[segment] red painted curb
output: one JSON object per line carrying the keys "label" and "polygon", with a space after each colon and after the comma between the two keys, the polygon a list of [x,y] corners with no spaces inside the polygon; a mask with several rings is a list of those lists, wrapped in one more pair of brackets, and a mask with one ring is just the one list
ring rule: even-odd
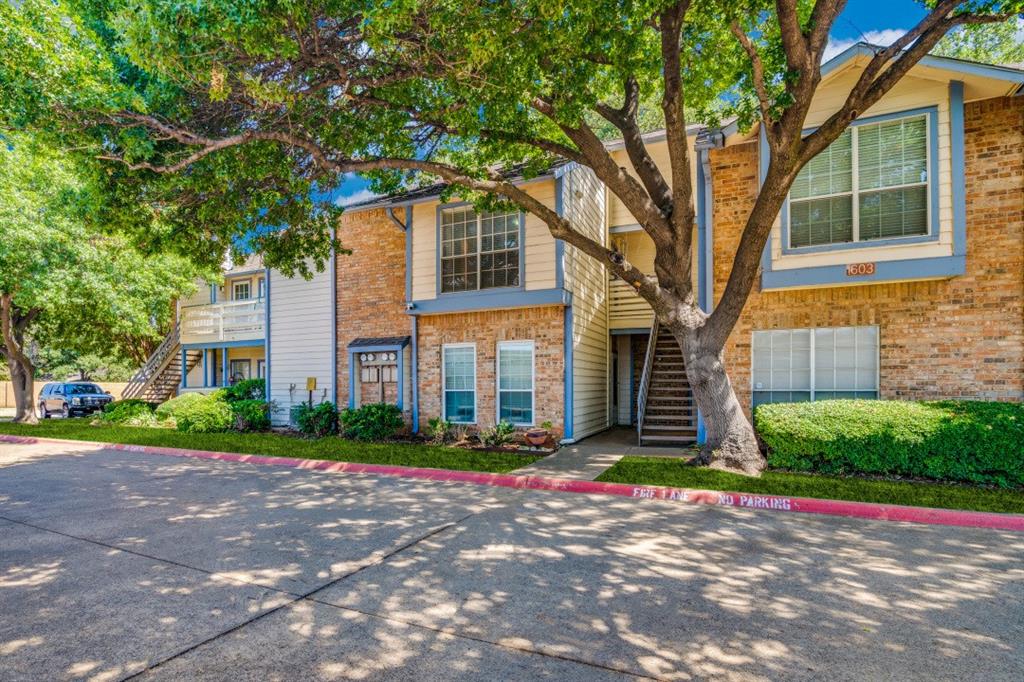
{"label": "red painted curb", "polygon": [[340,473],[385,475],[436,481],[458,482],[511,488],[622,496],[645,500],[662,500],[760,510],[804,513],[929,524],[1019,531],[1024,532],[1024,515],[981,512],[808,498],[688,489],[502,474],[292,458],[150,446],[18,436],[0,434],[0,442],[9,444],[66,443],[83,444],[130,452],[288,467]]}

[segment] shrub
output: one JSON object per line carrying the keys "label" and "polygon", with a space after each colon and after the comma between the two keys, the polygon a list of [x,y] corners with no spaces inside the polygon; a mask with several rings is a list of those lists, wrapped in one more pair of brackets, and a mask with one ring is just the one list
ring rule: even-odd
{"label": "shrub", "polygon": [[270,427],[270,406],[263,399],[245,399],[228,403],[234,418],[234,429],[238,431],[267,431]]}
{"label": "shrub", "polygon": [[190,404],[197,401],[203,400],[207,397],[198,393],[184,393],[157,406],[155,414],[159,421],[165,421],[175,419],[178,411],[184,408]]}
{"label": "shrub", "polygon": [[266,400],[265,388],[265,379],[247,379],[230,386],[221,389],[224,400],[230,403],[246,400]]}
{"label": "shrub", "polygon": [[362,406],[357,409],[347,409],[341,414],[344,436],[358,440],[367,441],[380,441],[389,439],[394,437],[398,430],[404,426],[401,412],[397,406],[385,403],[374,403]]}
{"label": "shrub", "polygon": [[941,480],[994,484],[1005,487],[1024,485],[1024,404],[972,401],[938,401],[916,402],[861,400],[835,400],[809,403],[760,405],[756,410],[755,421],[760,435],[769,448],[769,465],[778,468],[834,474],[860,473],[917,477]]}
{"label": "shrub", "polygon": [[211,395],[212,396],[200,396],[200,400],[191,400],[174,412],[174,417],[178,431],[195,434],[202,433],[222,432],[230,429],[234,421],[234,416],[231,409],[227,403]]}
{"label": "shrub", "polygon": [[427,434],[432,443],[438,445],[443,445],[451,442],[454,434],[451,422],[440,417],[434,417],[429,419],[427,429]]}
{"label": "shrub", "polygon": [[338,430],[338,412],[333,402],[325,401],[311,407],[306,403],[302,403],[293,407],[292,418],[299,430],[303,434],[317,438],[336,434]]}
{"label": "shrub", "polygon": [[482,431],[480,437],[484,445],[491,447],[500,447],[510,443],[514,440],[515,432],[515,427],[509,422],[503,420],[494,426]]}
{"label": "shrub", "polygon": [[121,424],[132,426],[154,426],[157,422],[154,412],[154,407],[151,403],[138,399],[129,399],[108,403],[104,408],[101,420],[106,423]]}

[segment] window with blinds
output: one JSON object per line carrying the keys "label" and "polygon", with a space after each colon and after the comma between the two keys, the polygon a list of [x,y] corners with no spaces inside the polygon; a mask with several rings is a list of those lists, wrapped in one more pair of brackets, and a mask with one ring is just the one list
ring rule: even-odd
{"label": "window with blinds", "polygon": [[754,332],[752,343],[753,404],[848,398],[878,398],[878,369],[879,339],[877,326],[828,328],[761,331]]}
{"label": "window with blinds", "polygon": [[498,348],[498,421],[507,421],[518,426],[531,426],[534,422],[534,346],[532,341],[500,342]]}
{"label": "window with blinds", "polygon": [[443,418],[455,423],[476,423],[476,365],[475,346],[471,344],[443,345],[442,354]]}
{"label": "window with blinds", "polygon": [[520,278],[519,246],[520,236],[520,216],[519,212],[478,214],[470,207],[443,210],[440,217],[441,271],[441,289],[443,293],[469,291],[492,288],[519,286]]}
{"label": "window with blinds", "polygon": [[925,235],[929,232],[928,199],[930,189],[928,171],[928,120],[926,114],[853,126],[803,168],[791,188],[789,210],[789,247],[794,248]]}

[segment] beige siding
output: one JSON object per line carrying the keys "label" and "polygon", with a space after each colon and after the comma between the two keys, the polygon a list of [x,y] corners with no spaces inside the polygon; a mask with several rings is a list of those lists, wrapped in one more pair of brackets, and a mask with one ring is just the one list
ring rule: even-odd
{"label": "beige siding", "polygon": [[[637,224],[637,220],[623,204],[615,194],[609,191],[607,197],[608,226],[612,227]],[[662,141],[648,143],[647,148],[649,154],[667,182],[671,185],[671,166],[666,142]],[[694,148],[695,136],[690,136],[687,141],[690,152],[691,185],[696,192],[696,167],[697,160]],[[624,150],[617,150],[612,153],[613,158],[632,175],[636,175],[631,162]]]}
{"label": "beige siding", "polygon": [[317,389],[313,397],[314,402],[334,400],[334,346],[333,307],[331,281],[334,274],[330,266],[324,272],[315,274],[312,280],[308,281],[299,276],[290,279],[275,270],[270,273],[270,316],[269,320],[270,360],[269,364],[270,399],[274,401],[278,409],[273,415],[273,423],[288,424],[291,406],[309,399],[306,389],[306,377],[316,377]]}
{"label": "beige siding", "polygon": [[[878,103],[864,113],[864,117],[906,111],[934,106],[937,110],[937,157],[938,177],[931,179],[932,185],[930,191],[938,192],[938,215],[939,238],[937,242],[884,246],[869,246],[859,249],[802,254],[782,254],[782,242],[781,219],[777,219],[772,231],[772,249],[773,269],[780,270],[870,261],[874,262],[947,256],[952,255],[953,228],[950,114],[948,83],[933,80],[906,76]],[[821,86],[808,115],[806,126],[812,127],[821,123],[841,105],[860,72],[857,68],[838,75]]]}
{"label": "beige siding", "polygon": [[[607,318],[607,271],[602,263],[571,246],[565,245],[565,270],[566,286],[573,295],[572,316],[573,372],[573,437],[578,440],[608,427],[609,393],[608,381],[609,341]],[[576,230],[604,243],[606,217],[603,188],[591,171],[577,166],[563,176],[563,205],[564,213]]]}
{"label": "beige siding", "polygon": [[[427,202],[413,206],[412,235],[412,296],[414,300],[429,300],[437,297],[437,230],[438,202]],[[545,224],[532,214],[527,214],[525,222],[523,277],[525,289],[529,290],[553,288],[556,284],[555,241]],[[555,180],[543,180],[524,185],[523,188],[550,208],[555,209]]]}

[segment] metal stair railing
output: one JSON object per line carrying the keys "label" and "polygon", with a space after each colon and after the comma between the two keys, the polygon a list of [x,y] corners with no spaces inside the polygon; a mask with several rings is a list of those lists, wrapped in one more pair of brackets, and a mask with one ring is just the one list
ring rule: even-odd
{"label": "metal stair railing", "polygon": [[647,399],[659,331],[659,324],[656,318],[651,328],[637,399],[637,431],[638,445],[642,445],[642,435]]}
{"label": "metal stair railing", "polygon": [[138,370],[129,381],[122,394],[122,399],[136,398],[142,395],[147,386],[164,368],[168,363],[179,343],[180,324],[177,320],[172,330],[151,355],[143,367]]}

